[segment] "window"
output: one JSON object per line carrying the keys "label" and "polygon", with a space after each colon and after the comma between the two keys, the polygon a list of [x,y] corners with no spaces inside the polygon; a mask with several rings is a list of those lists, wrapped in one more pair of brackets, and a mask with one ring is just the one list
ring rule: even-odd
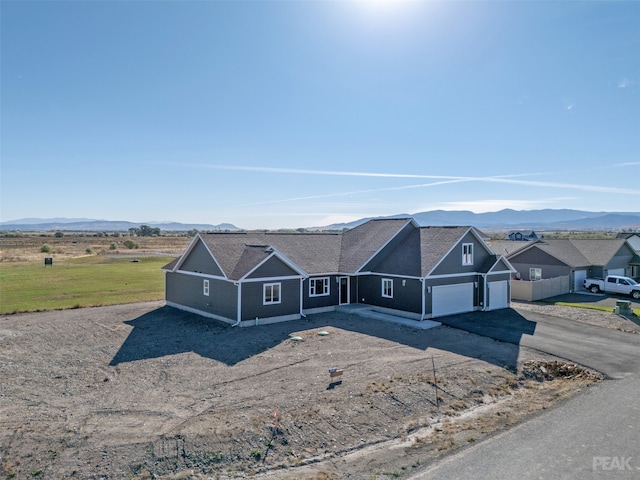
{"label": "window", "polygon": [[473,244],[471,243],[466,243],[462,245],[462,265],[464,266],[469,265],[473,265]]}
{"label": "window", "polygon": [[391,279],[382,279],[382,297],[387,298],[393,298],[393,280]]}
{"label": "window", "polygon": [[531,281],[540,280],[541,280],[542,277],[541,268],[530,268],[529,278]]}
{"label": "window", "polygon": [[263,304],[265,305],[272,304],[276,304],[280,303],[280,291],[281,283],[272,283],[270,284],[263,284]]}
{"label": "window", "polygon": [[209,296],[209,280],[203,280],[203,295],[208,296]]}
{"label": "window", "polygon": [[309,284],[309,296],[311,297],[320,296],[324,296],[329,295],[329,277],[320,278],[310,279]]}

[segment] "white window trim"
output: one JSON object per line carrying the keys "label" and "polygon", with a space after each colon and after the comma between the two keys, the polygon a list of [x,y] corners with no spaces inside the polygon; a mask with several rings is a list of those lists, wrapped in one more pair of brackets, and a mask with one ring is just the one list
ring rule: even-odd
{"label": "white window trim", "polygon": [[[382,284],[382,289],[381,294],[383,298],[393,298],[393,279],[387,278],[383,278],[382,281],[381,286]],[[389,286],[390,294],[387,294],[386,291],[387,289],[384,287],[387,285]]]}
{"label": "white window trim", "polygon": [[462,243],[462,266],[469,266],[473,265],[474,260],[473,243]]}
{"label": "white window trim", "polygon": [[[309,297],[329,296],[330,292],[330,277],[321,277],[319,278],[310,278],[309,283]],[[316,282],[322,282],[322,290],[319,294],[316,290],[315,285],[316,287]]]}
{"label": "white window trim", "polygon": [[[272,305],[281,303],[281,285],[280,281],[275,283],[267,283],[263,284],[263,305]],[[273,287],[277,287],[278,294],[276,300],[273,299]],[[271,300],[267,300],[267,289],[271,287]]]}
{"label": "white window trim", "polygon": [[209,296],[210,290],[210,284],[208,279],[204,279],[203,282],[203,295],[205,296]]}
{"label": "white window trim", "polygon": [[530,281],[534,281],[541,280],[542,278],[542,268],[536,267],[531,267],[529,270],[529,279]]}

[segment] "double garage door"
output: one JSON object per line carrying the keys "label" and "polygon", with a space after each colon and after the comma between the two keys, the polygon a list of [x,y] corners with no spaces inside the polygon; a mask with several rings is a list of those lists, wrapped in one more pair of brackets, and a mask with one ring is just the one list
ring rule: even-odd
{"label": "double garage door", "polygon": [[473,300],[474,286],[473,282],[460,284],[436,286],[432,287],[432,316],[437,317],[473,311]]}
{"label": "double garage door", "polygon": [[[437,317],[462,313],[470,312],[474,310],[474,282],[459,284],[438,286],[434,286],[432,290],[432,316]],[[493,310],[507,308],[509,303],[508,292],[508,282],[504,280],[502,281],[489,282],[488,287],[488,310]]]}

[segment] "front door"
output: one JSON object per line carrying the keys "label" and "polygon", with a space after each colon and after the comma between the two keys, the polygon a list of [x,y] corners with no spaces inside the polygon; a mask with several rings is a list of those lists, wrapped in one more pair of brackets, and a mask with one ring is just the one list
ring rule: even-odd
{"label": "front door", "polygon": [[349,289],[350,284],[349,277],[340,277],[340,283],[339,281],[340,286],[339,293],[339,305],[350,304],[349,292],[350,288]]}

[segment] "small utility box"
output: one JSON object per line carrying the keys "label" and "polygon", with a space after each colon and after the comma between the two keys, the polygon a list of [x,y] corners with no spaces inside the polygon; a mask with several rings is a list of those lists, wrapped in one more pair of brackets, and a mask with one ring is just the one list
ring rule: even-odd
{"label": "small utility box", "polygon": [[631,301],[627,300],[616,300],[616,306],[615,311],[616,313],[625,314],[630,313],[631,309]]}
{"label": "small utility box", "polygon": [[53,258],[51,257],[45,257],[44,259],[44,263],[45,267],[47,266],[51,266],[52,268],[53,262]]}

